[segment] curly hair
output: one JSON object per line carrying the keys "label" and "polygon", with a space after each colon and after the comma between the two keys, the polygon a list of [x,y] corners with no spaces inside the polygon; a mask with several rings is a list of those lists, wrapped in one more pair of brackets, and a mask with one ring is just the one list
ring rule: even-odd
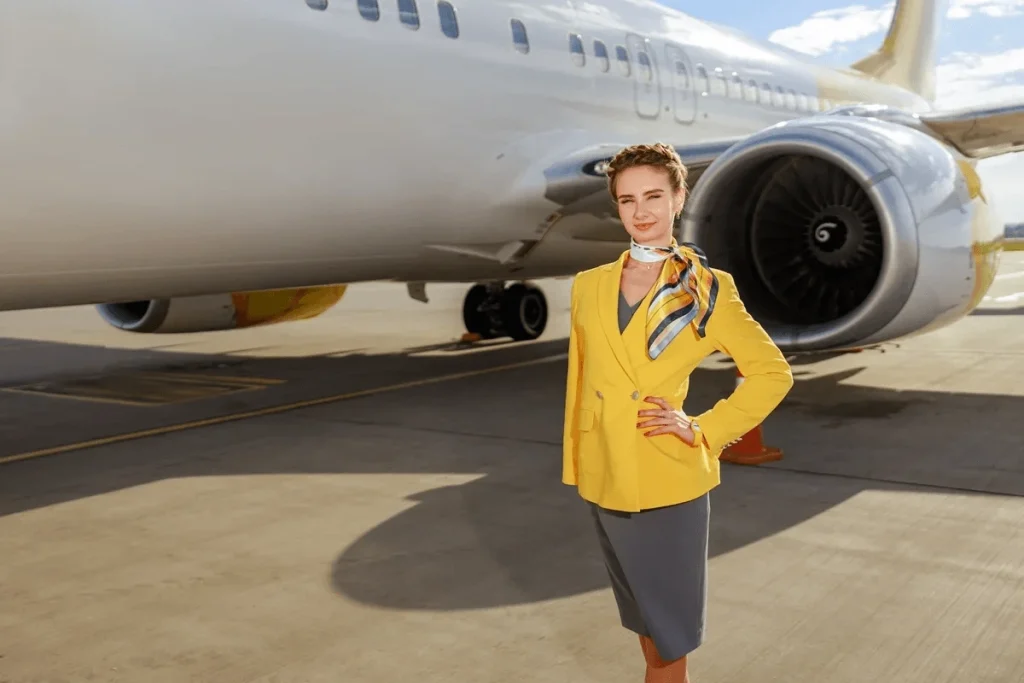
{"label": "curly hair", "polygon": [[615,193],[618,174],[626,169],[639,166],[653,166],[661,168],[667,172],[671,186],[674,192],[685,188],[688,172],[679,155],[672,146],[659,142],[652,144],[640,144],[627,147],[619,151],[607,164],[606,171],[608,182],[608,187],[613,199],[617,198]]}

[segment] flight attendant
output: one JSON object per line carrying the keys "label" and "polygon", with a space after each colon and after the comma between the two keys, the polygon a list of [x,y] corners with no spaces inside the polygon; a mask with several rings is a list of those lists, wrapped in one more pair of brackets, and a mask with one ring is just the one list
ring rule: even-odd
{"label": "flight attendant", "polygon": [[[687,171],[675,150],[663,143],[624,148],[611,160],[608,170],[609,189],[632,245],[616,261],[577,274],[572,287],[570,340],[564,430],[563,483],[574,486],[589,505],[623,627],[638,634],[647,666],[646,683],[688,683],[687,656],[703,642],[705,624],[710,490],[720,483],[719,457],[724,447],[757,426],[778,406],[794,384],[789,363],[761,326],[747,313],[729,273],[710,267],[703,253],[693,245],[676,243],[672,229],[684,206]],[[688,416],[682,408],[693,369],[715,350],[730,355],[745,379],[729,397],[698,416]]]}

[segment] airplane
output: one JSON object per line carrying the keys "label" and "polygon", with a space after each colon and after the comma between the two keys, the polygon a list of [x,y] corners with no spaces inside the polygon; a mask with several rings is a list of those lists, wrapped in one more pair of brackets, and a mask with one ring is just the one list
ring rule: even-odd
{"label": "airplane", "polygon": [[351,283],[383,280],[406,283],[411,297],[425,301],[427,282],[468,283],[463,313],[467,332],[482,338],[536,339],[545,329],[549,304],[533,280],[571,275],[616,258],[628,244],[607,189],[603,165],[623,145],[659,141],[673,145],[689,168],[689,193],[678,235],[704,249],[712,265],[732,273],[747,307],[785,352],[852,349],[953,324],[977,306],[992,283],[1003,247],[1003,227],[975,168],[980,159],[1024,150],[1024,104],[947,110],[935,109],[935,48],[944,2],[900,0],[880,49],[846,68],[833,68],[648,0],[184,0],[162,3],[121,0],[3,2],[0,65],[3,164],[0,207],[0,310],[91,304],[109,325],[134,333],[178,333],[228,329],[314,317],[335,306]]}

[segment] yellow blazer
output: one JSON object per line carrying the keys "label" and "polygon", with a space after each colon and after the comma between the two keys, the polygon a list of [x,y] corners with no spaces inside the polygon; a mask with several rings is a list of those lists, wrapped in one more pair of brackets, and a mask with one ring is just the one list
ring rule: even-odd
{"label": "yellow blazer", "polygon": [[[732,275],[714,268],[720,284],[715,309],[707,324],[705,338],[699,338],[692,325],[679,334],[656,360],[649,360],[646,349],[646,311],[652,288],[623,333],[619,332],[617,310],[622,270],[628,250],[617,261],[576,274],[571,291],[571,323],[563,443],[563,483],[576,486],[581,497],[610,510],[635,511],[679,503],[698,497],[720,483],[719,457],[724,447],[761,423],[779,404],[794,384],[790,365],[762,327],[747,312],[740,299]],[[687,396],[691,372],[715,350],[732,357],[745,379],[730,396],[696,418],[704,435],[702,441],[692,447],[673,434],[644,436],[649,429],[638,429],[638,410],[658,407],[643,400],[649,396],[661,397],[679,409]]]}

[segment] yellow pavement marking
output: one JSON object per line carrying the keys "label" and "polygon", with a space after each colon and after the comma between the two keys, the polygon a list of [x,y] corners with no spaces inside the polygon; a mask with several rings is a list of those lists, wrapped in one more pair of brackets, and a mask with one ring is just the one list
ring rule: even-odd
{"label": "yellow pavement marking", "polygon": [[475,370],[454,373],[313,399],[248,411],[148,429],[11,455],[0,457],[0,465],[134,440],[275,414],[413,387],[439,383],[550,362],[568,357],[563,353],[550,356]]}
{"label": "yellow pavement marking", "polygon": [[210,381],[229,383],[235,383],[243,385],[265,385],[269,386],[285,383],[286,380],[259,377],[241,376],[212,375],[199,372],[157,371],[139,372],[139,376],[149,376],[157,378],[166,378],[173,381],[190,382],[200,383]]}
{"label": "yellow pavement marking", "polygon": [[135,401],[117,397],[117,392],[94,389],[92,394],[88,396],[47,392],[33,389],[29,387],[12,387],[1,389],[7,393],[14,393],[49,398],[54,398],[63,400],[80,401],[138,407],[152,407],[159,404],[150,402]]}
{"label": "yellow pavement marking", "polygon": [[261,390],[284,381],[280,380],[239,376],[229,377],[170,371],[141,371],[77,378],[62,381],[42,382],[6,388],[5,391],[54,398],[112,403],[125,405],[150,407],[201,399],[246,391]]}

